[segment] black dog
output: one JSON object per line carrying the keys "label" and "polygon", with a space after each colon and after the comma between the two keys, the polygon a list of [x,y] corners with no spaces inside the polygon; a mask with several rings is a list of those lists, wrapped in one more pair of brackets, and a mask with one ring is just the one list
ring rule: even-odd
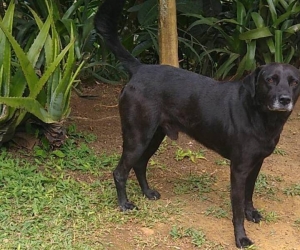
{"label": "black dog", "polygon": [[120,96],[119,109],[121,118],[123,138],[123,152],[119,163],[114,172],[114,178],[117,190],[118,200],[121,210],[133,209],[135,205],[127,200],[126,183],[129,172],[133,168],[144,195],[151,199],[160,199],[160,194],[156,191],[149,188],[146,177],[146,167],[149,159],[155,152],[166,135],[174,140],[178,138],[178,133],[183,132],[224,157],[230,159],[231,198],[236,246],[241,247],[249,246],[253,243],[246,235],[244,227],[244,218],[257,223],[263,218],[254,207],[252,199],[255,182],[264,159],[272,153],[278,141],[284,125],[289,116],[300,93],[300,72],[295,67],[285,64],[273,63],[259,67],[241,82],[218,82],[210,78],[170,66],[162,65],[145,65],[136,60],[120,43],[117,32],[117,21],[121,13],[125,0],[107,0],[99,8],[95,18],[95,27],[104,38],[108,46],[131,74],[131,80],[124,88]]}

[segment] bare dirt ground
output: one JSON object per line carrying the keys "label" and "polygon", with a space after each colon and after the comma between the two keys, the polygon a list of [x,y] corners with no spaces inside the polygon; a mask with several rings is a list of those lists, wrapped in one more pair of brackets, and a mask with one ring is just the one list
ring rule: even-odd
{"label": "bare dirt ground", "polygon": [[[111,228],[107,233],[101,236],[102,243],[106,249],[198,249],[187,236],[175,241],[169,234],[174,224],[184,228],[200,228],[205,233],[207,241],[214,243],[200,249],[235,249],[229,195],[229,170],[228,165],[223,165],[221,156],[205,148],[181,133],[179,140],[175,144],[168,139],[165,144],[165,148],[154,160],[160,167],[151,167],[149,171],[149,181],[161,194],[161,202],[167,207],[171,205],[177,207],[180,212],[171,214],[166,222],[157,222],[150,226],[146,224],[128,223],[114,227],[110,222],[102,226]],[[278,145],[278,151],[265,160],[261,173],[267,177],[265,189],[258,190],[254,197],[255,206],[266,216],[266,220],[258,224],[245,222],[246,230],[250,239],[254,241],[255,245],[252,249],[274,250],[283,249],[289,250],[300,249],[300,195],[291,196],[284,193],[285,189],[295,184],[300,184],[300,100],[285,127]],[[72,107],[71,120],[79,130],[94,133],[98,139],[91,145],[97,153],[121,153],[122,142],[117,103],[119,93],[122,87],[102,84],[97,84],[84,87],[84,92],[99,96],[94,99],[80,98],[74,94],[72,101]],[[205,194],[206,198],[202,200],[196,193],[180,194],[174,194],[174,184],[193,175],[202,175],[204,172],[218,180],[213,184],[212,191]],[[198,159],[194,162],[189,160],[175,161],[176,150],[180,148],[194,152],[204,150],[206,160]],[[217,216],[217,212],[220,206],[229,216]],[[156,201],[148,201],[152,207]],[[131,179],[135,181],[135,177],[131,175]]]}

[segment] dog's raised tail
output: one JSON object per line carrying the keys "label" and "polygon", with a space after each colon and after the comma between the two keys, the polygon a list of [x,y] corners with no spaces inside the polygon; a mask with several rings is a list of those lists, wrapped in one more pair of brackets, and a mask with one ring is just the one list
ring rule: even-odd
{"label": "dog's raised tail", "polygon": [[118,37],[118,21],[123,9],[124,3],[125,5],[125,0],[105,0],[103,4],[99,6],[98,10],[95,16],[94,23],[97,30],[104,39],[105,42],[108,47],[121,62],[126,69],[132,74],[141,63],[128,52],[121,43]]}

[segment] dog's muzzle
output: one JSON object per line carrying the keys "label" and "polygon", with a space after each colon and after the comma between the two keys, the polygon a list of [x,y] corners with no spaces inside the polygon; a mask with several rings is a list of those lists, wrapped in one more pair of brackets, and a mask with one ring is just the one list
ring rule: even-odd
{"label": "dog's muzzle", "polygon": [[268,107],[269,110],[273,111],[288,112],[292,111],[293,107],[293,105],[292,98],[288,95],[282,95],[278,97],[274,101],[271,106],[270,104]]}

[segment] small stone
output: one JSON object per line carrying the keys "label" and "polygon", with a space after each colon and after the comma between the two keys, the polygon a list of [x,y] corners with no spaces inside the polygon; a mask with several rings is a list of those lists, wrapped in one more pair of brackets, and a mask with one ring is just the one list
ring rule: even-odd
{"label": "small stone", "polygon": [[142,231],[146,236],[150,236],[154,234],[154,230],[153,230],[149,228],[144,227],[140,229],[142,230]]}

